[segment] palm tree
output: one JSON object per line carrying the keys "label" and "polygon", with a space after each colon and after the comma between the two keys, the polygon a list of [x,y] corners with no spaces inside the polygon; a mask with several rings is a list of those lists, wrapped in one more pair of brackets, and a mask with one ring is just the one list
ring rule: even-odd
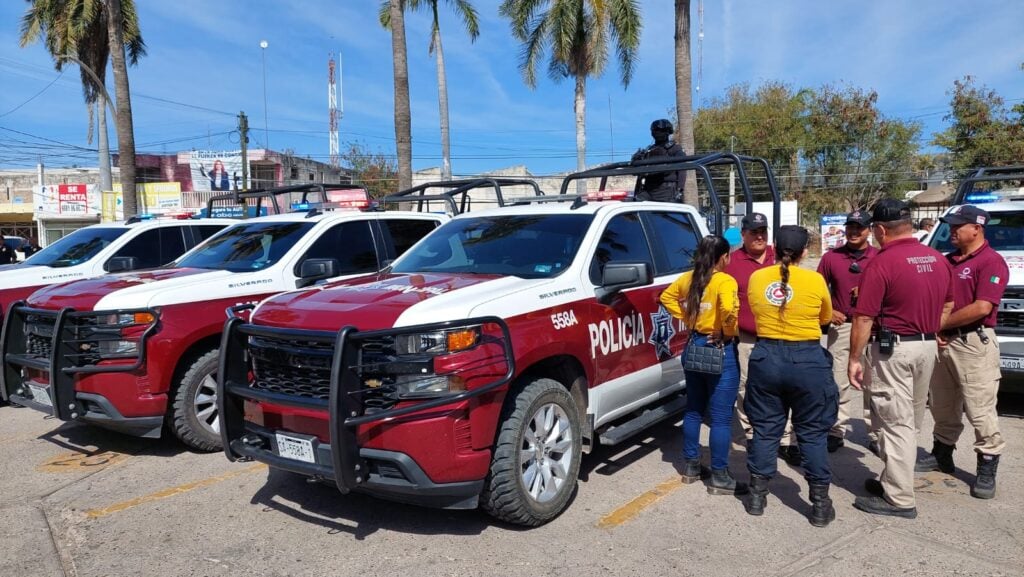
{"label": "palm tree", "polygon": [[[435,55],[437,64],[437,78],[439,94],[439,101],[443,163],[441,176],[444,181],[452,179],[450,148],[448,99],[445,67],[438,15],[438,0],[404,0],[405,7],[416,9],[429,7],[432,13],[432,32],[429,52]],[[462,18],[466,29],[473,41],[479,36],[479,26],[476,9],[466,0],[446,0]],[[386,28],[390,28],[390,1],[386,0],[382,3],[379,15],[381,24]]]}
{"label": "palm tree", "polygon": [[[694,128],[692,108],[692,67],[690,45],[690,0],[675,0],[675,65],[676,105],[678,128],[678,142],[686,154],[694,154],[695,147],[694,138]],[[695,171],[687,171],[683,194],[683,202],[696,207],[699,202]]]}
{"label": "palm tree", "polygon": [[412,176],[411,159],[412,155],[411,134],[411,119],[407,56],[404,21],[403,0],[389,0],[390,26],[392,38],[394,88],[394,107],[399,191],[412,186]]}
{"label": "palm tree", "polygon": [[[106,2],[102,0],[28,0],[29,7],[22,19],[20,33],[20,43],[23,47],[42,39],[55,64],[58,71],[70,60],[79,64],[84,99],[88,106],[91,132],[93,108],[102,94],[106,100],[105,74],[110,55]],[[123,7],[121,17],[124,29],[124,45],[131,64],[136,65],[139,57],[145,55],[145,46],[139,29],[134,0],[122,0]],[[99,106],[99,133],[101,170],[106,164],[109,179],[109,155],[106,151],[106,116],[104,106]],[[103,182],[105,186],[109,187],[109,182]]]}
{"label": "palm tree", "polygon": [[108,32],[117,106],[116,130],[118,135],[120,180],[121,179],[124,216],[128,218],[137,214],[137,203],[134,131],[124,43],[126,28],[122,10],[122,0],[108,0]]}
{"label": "palm tree", "polygon": [[[577,170],[585,169],[586,151],[585,122],[586,81],[589,76],[601,76],[607,63],[609,45],[614,43],[623,85],[628,87],[636,59],[636,51],[639,44],[641,25],[639,3],[635,0],[503,0],[499,10],[502,15],[509,19],[514,37],[523,43],[520,69],[528,86],[535,87],[537,63],[549,48],[551,52],[548,68],[548,76],[556,82],[571,75],[575,80],[574,108],[576,125]],[[586,183],[580,179],[577,190],[581,193],[585,192]]]}

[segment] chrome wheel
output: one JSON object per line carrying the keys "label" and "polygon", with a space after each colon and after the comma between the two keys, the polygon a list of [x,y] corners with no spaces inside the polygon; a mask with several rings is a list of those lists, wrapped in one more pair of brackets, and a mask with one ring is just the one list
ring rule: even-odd
{"label": "chrome wheel", "polygon": [[560,405],[549,403],[541,406],[526,423],[520,450],[520,468],[522,485],[531,498],[540,503],[546,503],[557,497],[563,485],[570,481],[570,472],[574,456],[574,442],[573,429],[567,414]]}
{"label": "chrome wheel", "polygon": [[196,393],[193,399],[193,408],[196,418],[206,432],[215,435],[220,435],[219,421],[219,417],[217,409],[217,386],[215,375],[211,373],[203,377],[203,378],[196,389]]}

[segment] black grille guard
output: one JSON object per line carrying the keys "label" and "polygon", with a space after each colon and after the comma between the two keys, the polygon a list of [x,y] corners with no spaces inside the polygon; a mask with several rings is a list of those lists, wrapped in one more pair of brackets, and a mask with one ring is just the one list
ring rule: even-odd
{"label": "black grille guard", "polygon": [[[86,413],[83,406],[77,401],[74,388],[75,382],[74,375],[82,373],[131,372],[138,370],[145,362],[147,341],[159,325],[159,312],[151,308],[92,311],[76,311],[69,307],[56,310],[32,308],[19,301],[9,307],[0,336],[0,348],[3,352],[2,367],[0,371],[0,394],[5,399],[47,410],[58,419],[70,420]],[[74,350],[74,346],[82,341],[79,336],[73,333],[76,329],[75,321],[91,317],[101,317],[116,314],[130,314],[144,312],[153,315],[154,320],[139,337],[137,352],[133,354],[108,354],[92,361],[82,360],[83,354]],[[28,354],[26,318],[30,315],[53,318],[54,322],[51,337],[49,359]],[[49,372],[52,407],[47,408],[37,403],[28,395],[17,392],[22,386],[20,370],[23,366]],[[97,365],[98,360],[133,360],[132,364],[106,365]]]}
{"label": "black grille guard", "polygon": [[[367,480],[367,465],[360,457],[356,434],[359,425],[395,418],[454,403],[489,393],[509,383],[516,373],[510,333],[506,322],[498,317],[489,316],[373,331],[359,331],[349,325],[336,332],[266,327],[251,324],[238,317],[228,318],[222,335],[217,397],[223,447],[227,458],[232,461],[255,458],[268,463],[313,475],[333,477],[339,490],[345,494]],[[507,372],[496,380],[466,391],[436,398],[420,400],[409,406],[380,410],[367,414],[354,393],[362,386],[357,371],[360,341],[387,336],[426,332],[490,324],[498,326],[502,334],[502,345]],[[250,356],[247,351],[250,336],[274,338],[298,337],[304,340],[334,344],[330,380],[329,400],[288,395],[252,388],[249,382]],[[244,400],[263,401],[297,408],[328,411],[332,465],[333,472],[321,465],[291,462],[267,450],[247,445],[244,412]]]}

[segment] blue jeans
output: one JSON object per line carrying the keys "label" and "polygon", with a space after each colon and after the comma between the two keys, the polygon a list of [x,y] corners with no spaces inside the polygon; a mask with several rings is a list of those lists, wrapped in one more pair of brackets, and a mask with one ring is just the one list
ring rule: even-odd
{"label": "blue jeans", "polygon": [[[687,401],[683,423],[683,451],[685,459],[699,459],[700,426],[707,415],[710,425],[710,439],[711,467],[715,470],[727,469],[731,438],[731,425],[734,406],[739,384],[739,374],[737,350],[735,344],[731,342],[724,347],[723,369],[721,375],[716,375],[685,370]],[[705,345],[709,337],[691,332],[690,344]]]}
{"label": "blue jeans", "polygon": [[815,486],[831,483],[831,473],[827,451],[827,435],[836,421],[838,412],[838,392],[832,372],[832,358],[818,341],[784,342],[768,339],[759,339],[751,353],[744,407],[753,429],[753,436],[748,453],[748,470],[755,475],[772,478],[777,470],[777,450],[790,411],[792,424],[802,455],[806,481]]}

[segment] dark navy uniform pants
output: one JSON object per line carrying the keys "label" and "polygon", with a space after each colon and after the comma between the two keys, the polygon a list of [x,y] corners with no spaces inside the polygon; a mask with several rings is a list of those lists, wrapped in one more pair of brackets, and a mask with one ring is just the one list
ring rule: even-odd
{"label": "dark navy uniform pants", "polygon": [[790,412],[794,432],[801,450],[805,477],[810,484],[817,485],[830,484],[831,478],[827,449],[827,435],[838,416],[838,391],[832,373],[832,359],[818,341],[789,342],[772,339],[759,339],[751,354],[748,371],[747,389],[744,407],[753,429],[753,437],[748,450],[748,469],[752,474],[772,478],[777,471],[777,452]]}

